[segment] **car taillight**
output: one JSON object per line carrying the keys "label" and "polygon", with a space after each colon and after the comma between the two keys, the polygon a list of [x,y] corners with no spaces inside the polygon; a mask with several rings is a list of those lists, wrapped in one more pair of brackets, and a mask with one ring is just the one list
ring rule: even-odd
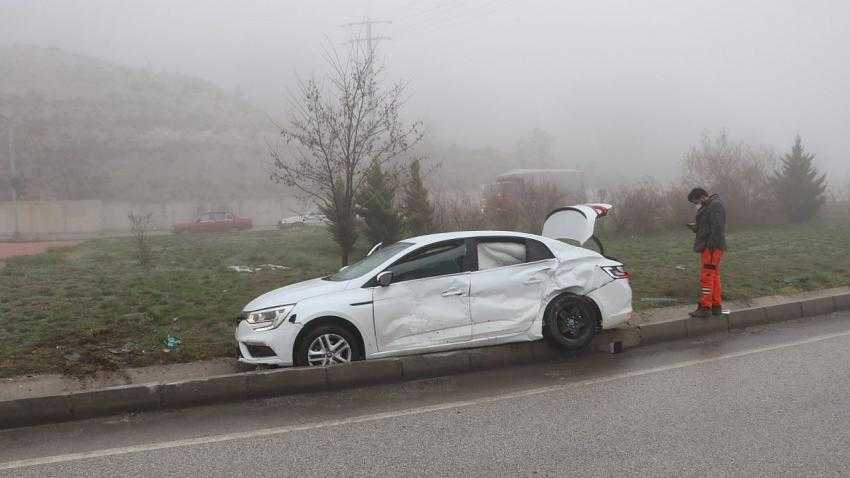
{"label": "car taillight", "polygon": [[613,207],[608,204],[589,204],[589,207],[591,207],[597,215],[597,217],[603,217],[607,215]]}
{"label": "car taillight", "polygon": [[620,265],[621,266],[607,266],[602,268],[608,275],[614,279],[631,279],[631,274],[625,270],[624,266]]}

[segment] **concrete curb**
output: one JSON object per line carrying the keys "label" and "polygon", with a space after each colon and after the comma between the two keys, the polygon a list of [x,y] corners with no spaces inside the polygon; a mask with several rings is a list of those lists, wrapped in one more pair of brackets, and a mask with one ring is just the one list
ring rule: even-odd
{"label": "concrete curb", "polygon": [[[129,385],[47,396],[0,401],[0,429],[91,418],[129,412],[182,408],[192,406],[263,398],[444,376],[507,366],[562,359],[569,356],[541,341],[537,341],[360,362],[327,368],[296,368],[258,371],[165,383]],[[642,325],[629,324],[625,327],[604,331],[594,339],[592,350],[615,353],[625,348],[671,340],[693,337],[769,323],[823,315],[850,308],[850,292],[836,295],[734,311],[725,316],[706,319],[677,319]]]}

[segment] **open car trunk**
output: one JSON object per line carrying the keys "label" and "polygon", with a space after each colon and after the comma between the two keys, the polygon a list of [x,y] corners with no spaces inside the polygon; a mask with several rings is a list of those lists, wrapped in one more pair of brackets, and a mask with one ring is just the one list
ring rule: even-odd
{"label": "open car trunk", "polygon": [[600,254],[605,255],[603,246],[595,234],[596,219],[606,216],[613,206],[606,204],[582,204],[559,208],[549,213],[543,227],[542,236],[571,242],[583,247],[590,241],[598,247]]}

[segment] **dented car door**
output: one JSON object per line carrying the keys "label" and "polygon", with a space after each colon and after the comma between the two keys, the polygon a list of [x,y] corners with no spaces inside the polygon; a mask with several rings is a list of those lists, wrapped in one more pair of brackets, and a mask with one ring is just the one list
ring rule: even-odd
{"label": "dented car door", "polygon": [[466,241],[455,240],[425,246],[405,256],[386,269],[393,273],[392,283],[384,287],[373,287],[373,310],[377,345],[381,352],[418,349],[470,340],[471,324],[469,313],[469,292],[470,282]]}
{"label": "dented car door", "polygon": [[480,238],[475,241],[473,247],[476,271],[471,274],[470,308],[473,325],[472,339],[490,338],[517,334],[528,330],[539,315],[545,290],[551,281],[551,274],[556,260],[547,247],[538,241],[521,238],[499,237],[497,238]]}

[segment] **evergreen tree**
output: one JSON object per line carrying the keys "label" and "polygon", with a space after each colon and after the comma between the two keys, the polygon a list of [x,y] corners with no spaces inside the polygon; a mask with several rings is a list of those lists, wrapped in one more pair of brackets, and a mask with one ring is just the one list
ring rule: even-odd
{"label": "evergreen tree", "polygon": [[357,197],[357,212],[363,219],[366,225],[365,235],[372,245],[381,242],[385,245],[398,241],[401,235],[402,225],[402,218],[395,204],[395,199],[398,183],[393,174],[384,171],[378,162],[373,161],[366,175],[365,180]]}
{"label": "evergreen tree", "polygon": [[406,184],[402,207],[407,231],[412,235],[419,235],[429,233],[433,231],[433,218],[434,210],[429,198],[428,192],[422,181],[419,161],[415,160],[410,163],[409,180]]}
{"label": "evergreen tree", "polygon": [[795,143],[790,152],[785,154],[780,168],[772,178],[771,182],[779,204],[783,207],[783,211],[792,222],[805,222],[812,219],[826,200],[825,193],[827,187],[825,174],[820,174],[813,164],[814,155],[806,152],[802,144],[801,136],[797,135],[795,139]]}

